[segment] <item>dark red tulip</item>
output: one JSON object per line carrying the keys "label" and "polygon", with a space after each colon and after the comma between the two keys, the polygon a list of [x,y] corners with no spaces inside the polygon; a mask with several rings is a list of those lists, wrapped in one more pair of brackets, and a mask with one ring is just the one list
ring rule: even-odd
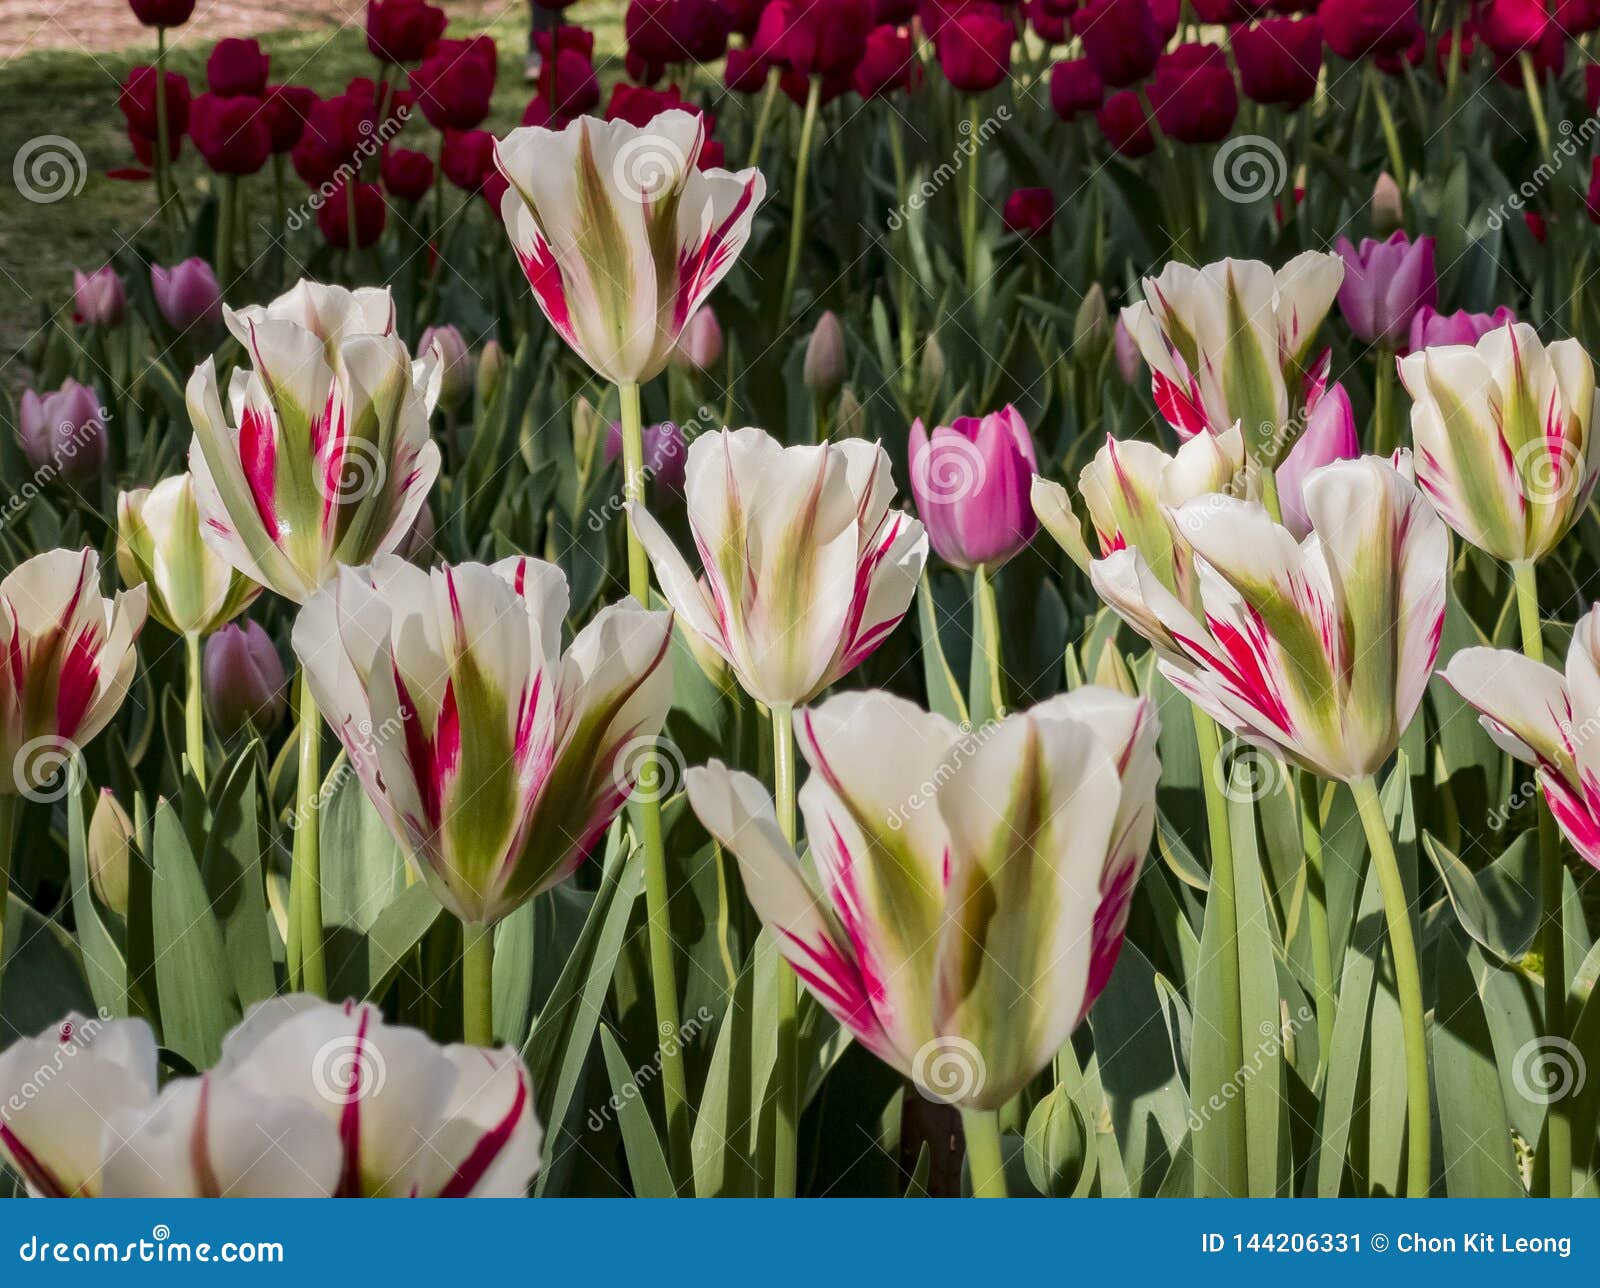
{"label": "dark red tulip", "polygon": [[1419,24],[1414,0],[1323,0],[1317,11],[1327,43],[1340,57],[1353,61],[1369,55],[1398,52],[1410,45]]}
{"label": "dark red tulip", "polygon": [[[1442,83],[1448,79],[1454,35],[1454,28],[1446,28],[1435,42],[1435,72]],[[1465,75],[1470,65],[1477,45],[1475,24],[1470,19],[1463,22],[1461,29],[1461,48],[1455,60],[1458,66],[1458,75]]]}
{"label": "dark red tulip", "polygon": [[1485,45],[1504,58],[1533,48],[1541,41],[1551,22],[1544,0],[1490,0],[1478,10],[1476,17],[1477,32]]}
{"label": "dark red tulip", "polygon": [[448,131],[444,131],[441,155],[441,171],[452,184],[466,192],[473,193],[480,191],[485,177],[494,167],[494,135],[484,130]]}
{"label": "dark red tulip", "polygon": [[768,60],[781,63],[802,76],[848,77],[863,56],[866,40],[873,24],[871,10],[859,0],[773,0],[764,11],[751,47]]}
{"label": "dark red tulip", "polygon": [[1126,86],[1142,80],[1152,72],[1165,42],[1147,0],[1091,0],[1072,19],[1074,31],[1082,38],[1084,54],[1104,82],[1113,87]]}
{"label": "dark red tulip", "polygon": [[1138,157],[1150,153],[1154,147],[1154,139],[1144,107],[1137,93],[1131,90],[1123,90],[1110,96],[1096,113],[1096,121],[1103,135],[1114,150],[1123,156]]}
{"label": "dark red tulip", "polygon": [[1241,90],[1254,102],[1293,108],[1308,102],[1315,92],[1322,61],[1322,32],[1319,20],[1314,16],[1299,18],[1270,18],[1250,27],[1235,27],[1231,37],[1233,54],[1238,68]]}
{"label": "dark red tulip", "polygon": [[[155,69],[147,64],[131,68],[120,90],[118,104],[130,131],[147,139],[153,139],[157,133],[157,122]],[[191,97],[190,86],[185,76],[168,70],[165,75],[169,141],[187,132]]]}
{"label": "dark red tulip", "polygon": [[1048,0],[1027,0],[1026,12],[1030,26],[1041,39],[1050,44],[1064,43],[1070,38],[1070,11],[1060,11]]}
{"label": "dark red tulip", "polygon": [[315,187],[333,180],[340,169],[355,164],[359,152],[371,147],[376,130],[376,107],[359,92],[347,93],[314,103],[308,113],[304,130],[291,155],[296,173],[309,185]]}
{"label": "dark red tulip", "polygon": [[259,99],[245,95],[229,96],[207,93],[194,100],[190,108],[189,135],[209,167],[216,173],[236,176],[253,174],[260,170],[272,153],[272,137]]}
{"label": "dark red tulip", "polygon": [[1251,16],[1255,6],[1246,0],[1190,0],[1195,13],[1202,23],[1221,25],[1231,25],[1248,21]]}
{"label": "dark red tulip", "polygon": [[195,0],[130,0],[130,8],[141,24],[150,27],[174,28],[188,21],[195,7]]}
{"label": "dark red tulip", "polygon": [[724,86],[732,92],[748,94],[760,92],[765,88],[770,69],[769,64],[748,48],[733,48],[728,51],[724,71]]}
{"label": "dark red tulip", "polygon": [[631,0],[624,22],[624,32],[631,50],[653,66],[687,62],[710,62],[722,57],[727,48],[730,26],[728,15],[717,0]]}
{"label": "dark red tulip", "polygon": [[896,25],[909,23],[917,14],[919,0],[872,0],[871,7],[875,23]]}
{"label": "dark red tulip", "polygon": [[935,46],[942,71],[953,86],[964,93],[983,93],[998,86],[1009,76],[1012,47],[1017,34],[1012,22],[1001,10],[972,12],[945,22]]}
{"label": "dark red tulip", "polygon": [[537,31],[534,35],[535,48],[547,59],[555,52],[566,51],[576,52],[592,62],[595,43],[593,32],[589,29],[569,24],[562,24],[550,31]]}
{"label": "dark red tulip", "polygon": [[1050,95],[1053,110],[1063,121],[1070,121],[1082,112],[1098,110],[1104,98],[1105,86],[1094,66],[1086,59],[1057,62],[1052,69],[1050,83]]}
{"label": "dark red tulip", "polygon": [[915,44],[908,28],[884,25],[874,28],[869,34],[862,57],[854,71],[852,79],[853,89],[863,98],[881,97],[897,90],[909,90],[921,83],[922,65],[916,54]]}
{"label": "dark red tulip", "polygon": [[[386,204],[377,184],[356,182],[354,186],[355,227],[354,243],[357,248],[364,249],[374,244],[382,234],[386,221]],[[332,247],[345,248],[351,245],[350,209],[351,203],[346,185],[342,183],[323,199],[317,210],[317,223],[325,239]]]}
{"label": "dark red tulip", "polygon": [[[1560,77],[1565,69],[1567,36],[1557,27],[1551,24],[1533,48],[1524,51],[1531,61],[1536,79],[1541,82],[1548,78]],[[1501,56],[1496,61],[1495,74],[1502,82],[1515,88],[1523,88],[1525,81],[1520,54]]]}
{"label": "dark red tulip", "polygon": [[223,38],[216,43],[207,61],[206,71],[208,88],[214,95],[260,97],[266,90],[270,60],[256,40],[248,38]]}
{"label": "dark red tulip", "polygon": [[1555,0],[1555,24],[1569,36],[1575,37],[1600,28],[1600,0]]}
{"label": "dark red tulip", "polygon": [[487,116],[494,87],[497,55],[494,41],[485,35],[465,40],[442,39],[437,41],[410,77],[418,105],[430,123],[440,130],[476,128]]}
{"label": "dark red tulip", "polygon": [[1169,137],[1191,144],[1215,143],[1227,136],[1237,115],[1239,99],[1223,47],[1189,42],[1162,56],[1148,91],[1158,124]]}
{"label": "dark red tulip", "polygon": [[291,151],[302,137],[308,117],[318,99],[310,87],[290,85],[269,85],[262,101],[262,109],[272,141],[271,146],[274,154]]}
{"label": "dark red tulip", "polygon": [[369,0],[366,21],[366,39],[369,50],[379,61],[390,64],[411,64],[422,60],[432,43],[442,35],[449,21],[444,10],[423,0]]}
{"label": "dark red tulip", "polygon": [[1053,224],[1055,209],[1054,200],[1049,188],[1028,188],[1015,190],[1008,198],[1003,209],[1004,223],[1009,230],[1027,238],[1042,236],[1049,232]]}
{"label": "dark red tulip", "polygon": [[1419,23],[1414,29],[1408,43],[1400,49],[1380,52],[1373,55],[1373,63],[1384,73],[1391,76],[1404,76],[1406,67],[1419,67],[1426,56],[1428,47],[1426,33]]}
{"label": "dark red tulip", "polygon": [[726,16],[731,32],[748,38],[755,33],[767,0],[719,0]]}
{"label": "dark red tulip", "polygon": [[434,182],[434,162],[427,154],[413,150],[391,148],[385,150],[381,162],[381,176],[384,188],[393,196],[406,202],[416,202],[426,194]]}
{"label": "dark red tulip", "polygon": [[[812,79],[790,68],[780,73],[779,88],[797,106],[802,108],[807,104]],[[853,72],[845,72],[832,74],[818,78],[819,90],[818,102],[820,106],[826,106],[851,90]]]}
{"label": "dark red tulip", "polygon": [[657,90],[647,86],[633,85],[620,81],[615,84],[605,112],[605,120],[623,120],[639,128],[647,126],[657,115],[670,110],[686,110],[698,112],[698,108],[685,101],[677,85],[670,85],[664,90]]}

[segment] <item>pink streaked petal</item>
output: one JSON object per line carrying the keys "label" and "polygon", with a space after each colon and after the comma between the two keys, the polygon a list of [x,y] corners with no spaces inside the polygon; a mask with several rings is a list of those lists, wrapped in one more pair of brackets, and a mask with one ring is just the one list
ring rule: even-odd
{"label": "pink streaked petal", "polygon": [[280,528],[276,511],[276,477],[275,473],[276,441],[274,427],[269,416],[259,409],[246,406],[242,415],[239,433],[240,463],[259,518],[271,540],[276,544],[280,539]]}
{"label": "pink streaked petal", "polygon": [[575,344],[576,334],[571,319],[564,281],[556,259],[543,235],[535,229],[533,249],[527,253],[518,253],[522,269],[543,311],[553,327],[569,345]]}
{"label": "pink streaked petal", "polygon": [[753,203],[756,179],[753,175],[743,186],[739,198],[725,220],[710,231],[699,246],[680,254],[678,289],[674,297],[673,312],[674,327],[680,331],[738,250],[730,242],[731,233]]}
{"label": "pink streaked petal", "polygon": [[1193,396],[1158,370],[1152,369],[1152,394],[1158,410],[1184,441],[1210,429],[1209,422],[1199,404],[1198,396]]}
{"label": "pink streaked petal", "polygon": [[468,1197],[509,1142],[528,1105],[529,1093],[527,1075],[518,1067],[516,1092],[509,1110],[491,1129],[483,1134],[440,1192],[440,1198],[461,1198]]}
{"label": "pink streaked petal", "polygon": [[1600,808],[1600,785],[1591,774],[1584,774],[1581,794],[1573,788],[1561,774],[1549,766],[1541,765],[1538,776],[1552,814],[1561,830],[1584,860],[1596,868],[1600,868],[1600,819],[1596,815]]}
{"label": "pink streaked petal", "polygon": [[777,928],[790,949],[785,954],[798,977],[836,1019],[850,1030],[854,1037],[873,1053],[885,1056],[892,1048],[872,1006],[866,986],[855,966],[833,943],[825,939],[814,944],[783,928]]}
{"label": "pink streaked petal", "polygon": [[353,1197],[361,1194],[361,1102],[367,1091],[363,1080],[369,1066],[365,1047],[371,1012],[363,1007],[360,1013],[354,1038],[354,1048],[348,1063],[349,1086],[341,1109],[338,1130],[344,1153],[344,1166],[337,1193],[340,1197]]}

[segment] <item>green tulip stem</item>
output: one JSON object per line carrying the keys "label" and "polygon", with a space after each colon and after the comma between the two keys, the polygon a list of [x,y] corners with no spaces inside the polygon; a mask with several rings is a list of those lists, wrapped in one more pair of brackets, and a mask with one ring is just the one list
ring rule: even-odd
{"label": "green tulip stem", "polygon": [[1007,1194],[998,1119],[996,1112],[962,1109],[962,1118],[968,1166],[971,1180],[973,1196],[977,1198],[1006,1198]]}
{"label": "green tulip stem", "polygon": [[4,926],[9,906],[11,872],[15,835],[20,815],[19,796],[9,793],[0,794],[0,995],[3,995],[3,986],[6,948]]}
{"label": "green tulip stem", "polygon": [[[1551,1043],[1568,1042],[1566,1011],[1567,976],[1563,923],[1564,865],[1554,819],[1546,800],[1538,814],[1538,833],[1542,902],[1541,947],[1544,982],[1545,1035]],[[1571,1197],[1572,1126],[1567,1098],[1559,1096],[1548,1104],[1546,1122],[1546,1154],[1550,1197]],[[1512,564],[1524,652],[1529,659],[1542,664],[1545,659],[1535,566],[1530,561]]]}
{"label": "green tulip stem", "polygon": [[1301,826],[1302,844],[1307,866],[1308,919],[1311,942],[1319,1051],[1319,1067],[1325,1078],[1329,1063],[1336,1010],[1336,996],[1327,908],[1324,849],[1319,801],[1319,783],[1314,775],[1302,769],[1297,776],[1297,797]]}
{"label": "green tulip stem", "polygon": [[1413,1198],[1427,1198],[1431,1177],[1431,1117],[1426,1028],[1420,972],[1407,895],[1375,782],[1370,775],[1350,780],[1349,785],[1363,824],[1382,895],[1401,1013],[1407,1090],[1408,1128],[1407,1153],[1407,1194]]}
{"label": "green tulip stem", "polygon": [[[774,1078],[777,1100],[774,1157],[774,1193],[776,1197],[795,1197],[797,1181],[797,1132],[799,1111],[798,1024],[798,987],[796,973],[780,956],[774,955],[777,978],[778,1049]],[[792,707],[772,707],[775,794],[779,824],[792,847],[796,838],[795,773]]]}
{"label": "green tulip stem", "polygon": [[1548,160],[1553,160],[1550,132],[1544,108],[1543,93],[1531,53],[1524,49],[1518,56],[1521,68],[1523,82],[1542,156]]}
{"label": "green tulip stem", "polygon": [[494,928],[491,924],[463,924],[464,942],[462,966],[463,992],[463,1024],[464,1042],[469,1046],[486,1047],[493,1045],[493,974]]}
{"label": "green tulip stem", "polygon": [[973,570],[974,647],[982,651],[981,669],[976,665],[972,670],[971,682],[974,691],[969,698],[969,706],[973,713],[972,724],[976,726],[1004,716],[1005,708],[999,614],[993,572],[982,564]]}
{"label": "green tulip stem", "polygon": [[157,26],[157,52],[154,66],[157,137],[153,151],[155,182],[157,195],[159,223],[164,230],[170,228],[170,215],[168,210],[170,179],[168,172],[169,158],[169,114],[165,83],[166,27]]}
{"label": "green tulip stem", "polygon": [[201,639],[198,632],[188,632],[184,635],[187,669],[187,685],[185,707],[186,750],[191,770],[202,790],[206,784],[206,764],[202,693]]}
{"label": "green tulip stem", "polygon": [[[1227,800],[1219,780],[1222,752],[1222,734],[1212,717],[1195,708],[1193,718],[1206,811],[1211,870],[1207,902],[1214,905],[1219,931],[1215,967],[1219,975],[1219,993],[1223,1000],[1220,1015],[1210,1021],[1219,1025],[1225,1049],[1222,1067],[1233,1071],[1246,1068],[1243,1022],[1235,871]],[[1238,1183],[1231,1186],[1225,1178],[1217,1178],[1219,1196],[1244,1197],[1248,1189],[1242,1177],[1248,1155],[1245,1115],[1241,1112],[1227,1112],[1206,1120],[1201,1131],[1227,1130],[1232,1137],[1224,1143],[1230,1173],[1239,1172]]]}
{"label": "green tulip stem", "polygon": [[790,316],[803,242],[807,200],[807,186],[813,140],[820,101],[821,77],[813,74],[810,79],[796,163],[794,200],[788,258],[778,316],[780,324],[787,322]]}
{"label": "green tulip stem", "polygon": [[234,211],[237,201],[238,178],[234,175],[220,176],[217,219],[215,236],[218,283],[224,293],[231,287],[233,251],[233,242],[236,219]]}
{"label": "green tulip stem", "polygon": [[973,94],[968,101],[968,114],[964,122],[967,145],[971,150],[966,163],[966,180],[962,210],[963,251],[969,295],[975,295],[978,289],[976,252],[979,220],[980,158],[979,143],[981,123],[979,98]]}
{"label": "green tulip stem", "polygon": [[781,68],[773,66],[769,71],[749,154],[745,168],[751,168],[758,165],[775,106],[781,75]]}
{"label": "green tulip stem", "polygon": [[[659,1046],[663,1104],[666,1116],[670,1164],[675,1180],[682,1185],[687,1179],[691,1165],[692,1133],[681,1039],[681,1023],[672,933],[670,892],[662,831],[660,787],[663,769],[646,763],[641,770],[641,779],[656,789],[640,793],[637,814],[643,858],[651,976]],[[631,381],[617,385],[622,423],[625,499],[641,507],[645,505],[645,475],[641,402],[639,384]],[[627,526],[629,585],[631,595],[646,609],[650,603],[650,565],[630,519]]]}
{"label": "green tulip stem", "polygon": [[320,752],[321,716],[310,687],[308,673],[302,667],[299,678],[296,712],[299,726],[299,748],[296,807],[291,870],[289,963],[300,990],[323,997],[327,990],[322,923],[320,877],[319,796],[321,785]]}
{"label": "green tulip stem", "polygon": [[1281,501],[1277,489],[1274,467],[1264,466],[1260,471],[1262,503],[1274,523],[1282,523]]}
{"label": "green tulip stem", "polygon": [[1398,444],[1398,435],[1392,423],[1393,384],[1395,377],[1395,355],[1388,349],[1380,346],[1377,352],[1377,365],[1374,390],[1374,441],[1376,455],[1389,456]]}
{"label": "green tulip stem", "polygon": [[1392,175],[1400,192],[1403,210],[1406,203],[1407,173],[1396,124],[1375,64],[1369,60],[1366,69],[1366,78],[1379,119],[1389,158]]}

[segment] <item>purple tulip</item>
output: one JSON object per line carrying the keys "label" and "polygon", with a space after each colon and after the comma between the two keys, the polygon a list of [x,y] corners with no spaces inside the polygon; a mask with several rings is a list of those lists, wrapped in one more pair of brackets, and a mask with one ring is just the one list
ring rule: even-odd
{"label": "purple tulip", "polygon": [[1030,500],[1031,481],[1038,468],[1029,428],[1014,408],[1008,405],[1003,411],[982,417],[962,417],[949,427],[937,426],[930,436],[919,418],[910,430],[909,461],[913,497],[933,547],[946,562],[966,570],[982,565],[992,571],[1013,557],[1031,541],[1038,526]]}
{"label": "purple tulip", "polygon": [[1412,319],[1407,352],[1416,352],[1426,348],[1454,345],[1475,345],[1480,338],[1491,330],[1516,322],[1515,315],[1508,307],[1501,306],[1492,314],[1472,313],[1464,310],[1451,314],[1442,314],[1425,304]]}
{"label": "purple tulip", "polygon": [[106,461],[108,443],[104,415],[94,390],[68,378],[57,391],[41,396],[31,389],[24,391],[19,408],[17,440],[29,464],[43,480],[60,476],[71,483],[85,483],[100,474]]}
{"label": "purple tulip", "polygon": [[206,641],[202,666],[203,690],[208,717],[222,739],[229,740],[249,723],[260,733],[270,732],[283,720],[287,704],[287,676],[278,652],[263,627],[251,620],[224,625]]}
{"label": "purple tulip", "polygon": [[223,321],[223,301],[219,283],[211,266],[202,258],[192,257],[169,269],[158,265],[151,265],[152,292],[159,311],[169,326],[181,334],[194,329],[199,333],[214,332]]}
{"label": "purple tulip", "polygon": [[[667,422],[643,427],[642,438],[645,473],[659,496],[681,497],[684,493],[687,456],[687,445],[681,429],[674,423]],[[622,433],[620,424],[612,423],[605,444],[605,459],[608,464],[616,460],[622,453]]]}
{"label": "purple tulip", "polygon": [[113,326],[120,324],[124,316],[126,296],[122,281],[113,268],[108,264],[87,275],[74,268],[74,318],[80,325]]}
{"label": "purple tulip", "polygon": [[1435,240],[1427,235],[1412,241],[1404,231],[1397,231],[1384,242],[1364,238],[1358,250],[1343,236],[1335,246],[1347,269],[1337,295],[1341,311],[1352,332],[1363,342],[1381,344],[1392,351],[1406,340],[1412,320],[1420,308],[1436,306],[1438,285],[1435,269]]}
{"label": "purple tulip", "polygon": [[1283,523],[1301,541],[1311,532],[1311,524],[1303,500],[1304,481],[1311,472],[1337,460],[1352,459],[1360,455],[1359,438],[1350,400],[1340,383],[1328,387],[1307,407],[1306,429],[1274,475]]}
{"label": "purple tulip", "polygon": [[426,327],[419,340],[415,353],[419,359],[429,354],[433,345],[438,344],[443,369],[439,405],[447,411],[454,411],[473,393],[475,374],[472,354],[460,330],[452,324]]}
{"label": "purple tulip", "polygon": [[1119,312],[1113,331],[1113,344],[1115,357],[1119,372],[1125,384],[1132,387],[1138,379],[1143,361],[1136,344],[1123,322]]}

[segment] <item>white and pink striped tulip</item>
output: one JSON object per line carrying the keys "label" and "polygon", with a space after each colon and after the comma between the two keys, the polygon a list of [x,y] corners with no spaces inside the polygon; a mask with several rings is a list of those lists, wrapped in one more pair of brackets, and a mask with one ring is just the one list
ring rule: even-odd
{"label": "white and pink striped tulip", "polygon": [[659,733],[671,702],[670,613],[645,611],[630,599],[605,608],[583,629],[563,656],[560,639],[569,593],[559,567],[519,556],[492,565],[465,564],[424,571],[391,555],[366,568],[345,570],[302,608],[291,638],[314,695],[379,813],[444,905],[468,924],[496,923],[529,898],[567,878],[593,849],[632,790],[636,746]]}
{"label": "white and pink striped tulip", "polygon": [[1513,651],[1479,647],[1458,651],[1440,674],[1480,715],[1480,720],[1495,742],[1512,756],[1536,767],[1536,775],[1557,824],[1580,855],[1592,866],[1600,865],[1600,686],[1600,608],[1593,609],[1575,625],[1563,672]]}
{"label": "white and pink striped tulip", "polygon": [[889,506],[894,490],[888,457],[879,445],[855,439],[815,446],[784,447],[758,428],[703,433],[689,448],[685,489],[689,522],[705,575],[697,577],[660,524],[641,506],[629,505],[629,517],[654,566],[660,589],[685,626],[728,663],[747,692],[768,705],[791,708],[811,699],[874,652],[907,612],[927,557],[928,541],[922,523]]}
{"label": "white and pink striped tulip", "polygon": [[1487,332],[1473,344],[1428,348],[1399,359],[1400,378],[1413,400],[1411,413],[1417,480],[1446,522],[1467,542],[1506,562],[1535,562],[1555,547],[1584,511],[1600,476],[1600,440],[1594,432],[1597,397],[1592,360],[1574,338],[1544,345],[1531,325],[1508,323]]}
{"label": "white and pink striped tulip", "polygon": [[135,642],[146,620],[147,591],[142,585],[107,599],[100,594],[96,552],[57,549],[32,557],[0,581],[0,757],[0,794],[28,793],[51,781],[71,756],[105,727],[120,708],[135,674]]}
{"label": "white and pink striped tulip", "polygon": [[429,439],[428,422],[439,395],[441,372],[436,350],[415,361],[395,331],[393,301],[387,288],[348,289],[304,280],[269,305],[224,311],[228,327],[247,351],[250,365],[234,371],[230,388],[231,419],[224,413],[214,361],[209,358],[192,375],[186,395],[195,433],[188,457],[205,540],[232,568],[295,603],[302,603],[342,565],[360,565],[399,546],[407,536],[440,468],[439,448]]}
{"label": "white and pink striped tulip", "polygon": [[599,376],[614,383],[645,382],[663,370],[695,312],[735,263],[750,234],[754,214],[765,195],[765,181],[759,170],[698,169],[706,130],[702,116],[675,109],[658,115],[645,126],[582,116],[560,132],[531,126],[514,130],[495,144],[496,163],[509,186],[500,203],[504,225],[540,308],[557,332]]}
{"label": "white and pink striped tulip", "polygon": [[1050,1061],[1102,991],[1120,951],[1131,899],[1154,825],[1158,723],[1149,702],[1086,686],[972,734],[883,691],[844,694],[798,714],[795,733],[811,772],[798,797],[821,887],[814,887],[777,824],[771,799],[756,779],[715,762],[686,775],[689,800],[705,827],[738,857],[748,895],[781,952],[813,995],[862,1045],[914,1081],[926,1095],[976,1110],[1003,1105]]}
{"label": "white and pink striped tulip", "polygon": [[1172,510],[1172,520],[1186,535],[1196,564],[1194,606],[1177,599],[1134,546],[1092,564],[1090,576],[1098,593],[1127,623],[1157,647],[1161,672],[1193,702],[1232,732],[1325,777],[1346,780],[1372,774],[1389,758],[1416,711],[1438,654],[1444,614],[1449,550],[1447,529],[1403,469],[1375,456],[1325,466],[1307,476],[1304,499],[1312,533],[1300,542],[1257,503],[1219,495],[1200,497]]}

